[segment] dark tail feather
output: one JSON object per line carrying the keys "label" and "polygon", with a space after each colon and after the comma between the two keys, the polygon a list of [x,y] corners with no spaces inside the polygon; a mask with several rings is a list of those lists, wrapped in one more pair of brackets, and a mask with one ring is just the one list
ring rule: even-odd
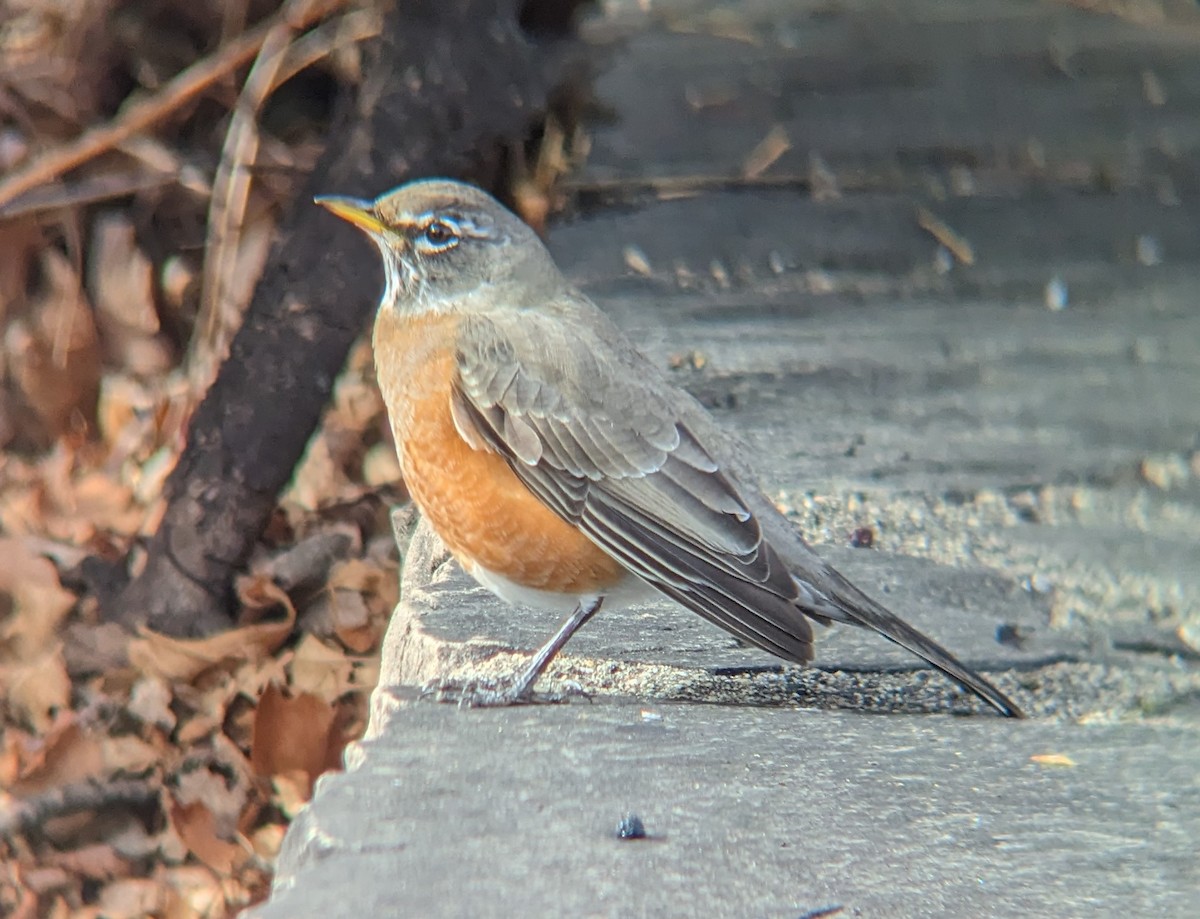
{"label": "dark tail feather", "polygon": [[990,682],[964,665],[947,650],[896,616],[839,576],[839,589],[832,599],[847,613],[847,619],[857,625],[871,629],[922,658],[966,689],[988,703],[1004,716],[1024,719],[1024,714],[1016,704]]}

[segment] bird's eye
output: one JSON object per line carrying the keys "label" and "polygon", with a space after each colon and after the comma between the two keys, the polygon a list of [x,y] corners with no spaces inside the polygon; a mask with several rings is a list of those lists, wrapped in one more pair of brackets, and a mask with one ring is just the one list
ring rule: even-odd
{"label": "bird's eye", "polygon": [[438,219],[430,222],[421,232],[419,240],[428,251],[437,252],[451,248],[459,243],[460,235],[457,226],[445,219]]}

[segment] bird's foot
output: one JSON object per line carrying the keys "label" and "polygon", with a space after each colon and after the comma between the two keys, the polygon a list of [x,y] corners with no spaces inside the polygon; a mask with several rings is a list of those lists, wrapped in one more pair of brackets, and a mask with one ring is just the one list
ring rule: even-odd
{"label": "bird's foot", "polygon": [[422,686],[421,697],[436,702],[454,704],[461,708],[479,708],[539,704],[555,704],[567,702],[575,698],[592,699],[578,683],[567,683],[560,692],[535,692],[531,686],[515,679],[500,678],[494,679],[445,680],[435,681]]}

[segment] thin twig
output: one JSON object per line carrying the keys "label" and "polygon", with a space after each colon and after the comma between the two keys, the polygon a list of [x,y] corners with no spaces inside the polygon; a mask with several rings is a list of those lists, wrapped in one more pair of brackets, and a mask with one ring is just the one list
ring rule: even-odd
{"label": "thin twig", "polygon": [[152,96],[126,105],[113,120],[85,131],[72,141],[46,151],[0,182],[0,209],[18,196],[63,174],[110,150],[178,109],[213,83],[252,58],[275,27],[287,21],[295,28],[303,28],[327,14],[332,7],[327,3],[301,4],[300,21],[296,22],[297,12],[289,6],[178,74]]}
{"label": "thin twig", "polygon": [[935,215],[925,207],[918,207],[916,215],[918,226],[930,234],[933,238],[953,255],[961,264],[969,266],[975,264],[975,256],[973,248],[968,240]]}
{"label": "thin twig", "polygon": [[218,363],[224,358],[225,341],[219,331],[234,324],[222,321],[229,275],[236,271],[239,231],[244,221],[251,180],[250,170],[258,151],[257,112],[269,94],[276,74],[294,33],[286,21],[277,24],[265,38],[236,103],[225,138],[209,204],[199,312],[187,364],[195,394],[206,389]]}
{"label": "thin twig", "polygon": [[697,174],[695,175],[646,177],[625,177],[609,179],[564,180],[560,187],[563,192],[569,194],[651,194],[674,197],[691,193],[752,188],[786,188],[807,189],[809,185],[808,175],[792,174],[764,175],[753,177],[739,175]]}
{"label": "thin twig", "polygon": [[[327,22],[300,38],[295,38],[295,29],[281,23],[264,41],[234,109],[213,184],[197,328],[187,362],[193,391],[199,393],[208,386],[216,366],[224,357],[237,320],[227,315],[227,292],[233,288],[232,275],[237,269],[240,234],[248,205],[252,168],[259,151],[258,113],[272,93],[291,78],[339,48],[377,35],[381,27],[381,19],[375,12],[357,11]],[[303,20],[299,12],[289,17],[285,8],[287,23]],[[310,0],[294,0],[289,6],[306,3]]]}

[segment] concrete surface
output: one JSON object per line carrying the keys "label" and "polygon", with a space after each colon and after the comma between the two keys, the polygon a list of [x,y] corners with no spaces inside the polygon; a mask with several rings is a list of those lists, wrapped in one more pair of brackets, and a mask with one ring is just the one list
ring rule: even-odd
{"label": "concrete surface", "polygon": [[[813,668],[786,668],[669,604],[603,611],[569,646],[548,684],[584,687],[592,703],[469,712],[415,700],[414,685],[452,675],[510,673],[557,623],[504,607],[476,588],[418,531],[389,635],[367,740],[350,751],[347,773],[327,777],[287,836],[272,898],[250,917],[469,916],[810,916],[826,908],[857,916],[1190,916],[1200,897],[1200,404],[1200,23],[1191,4],[1124,4],[1139,22],[1048,2],[792,3],[764,0],[721,9],[710,3],[612,3],[587,33],[615,49],[595,92],[614,117],[590,126],[592,153],[570,184],[577,211],[551,231],[550,244],[565,269],[755,450],[766,486],[825,555],[854,580],[990,676],[1036,717],[1027,723],[1000,719],[884,640],[843,627],[823,637]],[[758,176],[744,176],[745,157],[774,126],[783,128],[791,147]],[[618,841],[614,827],[628,811],[640,815],[651,838]],[[848,549],[851,530],[871,526],[875,548]]]}
{"label": "concrete surface", "polygon": [[[1200,748],[1195,731],[1152,724],[1077,726],[1066,737],[1058,723],[895,715],[886,717],[687,704],[598,703],[500,711],[417,704],[389,698],[388,736],[361,745],[356,771],[322,780],[316,802],[292,824],[273,902],[253,914],[263,919],[304,916],[798,917],[822,907],[841,906],[846,916],[1193,916],[1198,874],[1193,846],[1200,829],[1200,789],[1194,779]],[[641,816],[648,839],[618,840],[616,826],[628,811]],[[1031,754],[1068,754],[1074,767],[1037,766]]]}

